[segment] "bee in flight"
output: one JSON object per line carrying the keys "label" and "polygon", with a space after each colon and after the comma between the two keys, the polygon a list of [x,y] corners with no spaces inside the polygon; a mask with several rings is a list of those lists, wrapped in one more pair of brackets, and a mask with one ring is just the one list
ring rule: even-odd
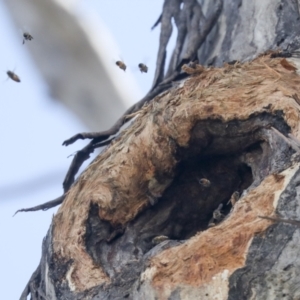
{"label": "bee in flight", "polygon": [[27,32],[24,32],[23,35],[23,44],[24,44],[26,40],[31,41],[33,38],[33,36]]}
{"label": "bee in flight", "polygon": [[12,79],[13,81],[17,82],[21,82],[21,81],[18,75],[17,76],[14,72],[10,71],[5,72],[7,73],[8,77]]}
{"label": "bee in flight", "polygon": [[139,63],[138,66],[142,74],[143,72],[146,73],[147,73],[148,69],[148,68],[145,64],[141,63]]}
{"label": "bee in flight", "polygon": [[121,69],[125,71],[126,70],[126,66],[124,62],[120,61],[116,61],[116,65]]}

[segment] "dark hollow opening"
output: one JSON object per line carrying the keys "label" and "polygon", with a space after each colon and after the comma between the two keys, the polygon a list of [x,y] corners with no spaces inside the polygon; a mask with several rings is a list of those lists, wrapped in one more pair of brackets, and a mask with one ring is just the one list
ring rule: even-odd
{"label": "dark hollow opening", "polygon": [[[219,120],[207,120],[198,123],[192,130],[189,147],[185,148],[177,147],[175,155],[179,162],[174,173],[172,182],[159,199],[152,206],[149,200],[149,206],[123,228],[114,228],[107,222],[100,220],[97,206],[92,206],[86,227],[86,247],[94,262],[100,264],[111,278],[116,276],[122,279],[129,288],[134,280],[138,277],[144,265],[144,260],[166,248],[171,247],[193,236],[198,232],[207,229],[215,211],[219,205],[223,204],[221,212],[225,217],[230,211],[232,206],[229,200],[234,192],[246,193],[252,188],[258,185],[263,178],[275,170],[279,160],[276,151],[290,153],[291,149],[271,134],[270,125],[275,127],[284,134],[289,133],[289,128],[282,119],[282,112],[273,115],[265,113],[251,117],[244,121],[235,121],[224,123]],[[205,177],[211,184],[207,187],[203,186],[198,181]],[[154,239],[159,236],[165,236],[166,240],[162,242],[154,243]],[[157,174],[156,180],[162,180],[171,174]],[[285,148],[279,150],[278,145]],[[118,270],[113,267],[118,265]]]}

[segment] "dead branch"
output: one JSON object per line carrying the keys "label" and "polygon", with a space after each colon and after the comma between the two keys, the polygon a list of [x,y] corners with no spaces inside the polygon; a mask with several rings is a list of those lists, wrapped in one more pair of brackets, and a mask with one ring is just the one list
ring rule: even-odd
{"label": "dead branch", "polygon": [[66,195],[64,193],[63,195],[53,200],[47,202],[43,204],[29,208],[17,210],[13,216],[14,216],[19,212],[23,212],[36,211],[41,210],[45,211],[56,206],[61,204],[64,200]]}
{"label": "dead branch", "polygon": [[160,14],[159,18],[157,20],[151,28],[152,31],[156,26],[159,26],[157,25],[161,22],[162,16],[162,14]]}
{"label": "dead branch", "polygon": [[97,148],[99,148],[108,145],[112,142],[113,138],[105,141],[103,142],[98,142],[97,144],[97,138],[94,138],[89,144],[82,149],[77,152],[74,157],[67,173],[64,180],[63,184],[64,192],[66,193],[74,182],[75,181],[75,177],[81,166],[85,160],[89,159],[91,153]]}

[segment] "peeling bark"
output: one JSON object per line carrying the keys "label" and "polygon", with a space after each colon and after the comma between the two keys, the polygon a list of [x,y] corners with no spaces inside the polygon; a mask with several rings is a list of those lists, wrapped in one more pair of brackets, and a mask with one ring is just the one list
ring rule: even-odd
{"label": "peeling bark", "polygon": [[[129,127],[118,135],[102,153],[95,159],[66,192],[65,198],[53,221],[44,242],[41,263],[24,290],[21,300],[31,293],[32,299],[283,299],[298,299],[300,295],[299,284],[300,262],[298,258],[300,233],[296,225],[273,221],[267,218],[298,219],[300,199],[298,188],[300,180],[299,166],[300,110],[299,104],[300,78],[297,72],[298,59],[291,60],[267,54],[245,63],[223,64],[223,60],[229,61],[238,42],[244,44],[234,59],[248,60],[266,47],[273,50],[279,41],[284,46],[288,39],[280,40],[282,33],[295,37],[297,29],[289,21],[299,17],[299,9],[291,2],[279,8],[276,1],[247,2],[224,0],[223,10],[216,25],[198,51],[198,60],[208,64],[216,50],[219,54],[212,63],[223,67],[183,66],[183,70],[191,75],[187,79],[173,83],[171,88],[159,94],[130,117],[134,119]],[[205,16],[210,15],[214,2],[200,1]],[[265,33],[269,38],[262,43],[257,37],[262,24],[266,24]],[[253,22],[246,29],[243,17],[254,14]],[[91,143],[103,142],[110,134],[105,137],[93,136]],[[211,221],[217,209],[222,217],[213,225]],[[264,8],[268,8],[269,19],[261,15]],[[298,42],[294,38],[289,46],[294,50]],[[206,179],[210,184],[199,184],[199,179]],[[241,36],[249,30],[253,36]],[[233,195],[241,195],[234,201],[230,201]]]}

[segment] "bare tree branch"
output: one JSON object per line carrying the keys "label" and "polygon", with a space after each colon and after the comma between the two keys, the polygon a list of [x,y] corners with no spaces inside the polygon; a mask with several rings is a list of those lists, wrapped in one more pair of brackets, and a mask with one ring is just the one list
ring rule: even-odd
{"label": "bare tree branch", "polygon": [[156,26],[159,26],[157,25],[161,22],[162,16],[162,14],[160,14],[159,18],[157,20],[151,28],[152,31]]}
{"label": "bare tree branch", "polygon": [[65,198],[65,194],[63,194],[63,195],[53,200],[47,202],[43,204],[29,208],[17,210],[13,216],[14,216],[19,212],[23,212],[36,211],[41,210],[45,211],[56,206],[61,204],[64,200]]}
{"label": "bare tree branch", "polygon": [[97,143],[97,138],[94,138],[89,144],[82,149],[77,152],[73,159],[65,178],[63,184],[64,192],[66,193],[74,182],[75,181],[75,177],[80,168],[84,161],[88,159],[95,149],[101,147],[108,145],[114,139],[107,140],[103,142]]}

